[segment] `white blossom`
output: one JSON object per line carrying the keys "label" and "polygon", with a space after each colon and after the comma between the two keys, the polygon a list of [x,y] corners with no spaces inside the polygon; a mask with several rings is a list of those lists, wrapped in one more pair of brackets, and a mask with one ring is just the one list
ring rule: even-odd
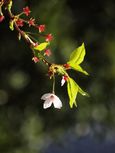
{"label": "white blossom", "polygon": [[66,81],[65,80],[64,76],[62,76],[61,85],[62,87],[64,85]]}
{"label": "white blossom", "polygon": [[46,109],[50,107],[51,107],[52,103],[54,106],[54,107],[60,109],[62,107],[62,103],[58,96],[54,95],[56,94],[51,93],[47,93],[45,94],[40,98],[43,100],[45,100],[43,106],[44,109]]}
{"label": "white blossom", "polygon": [[61,85],[62,87],[68,79],[68,77],[69,76],[66,75],[62,76]]}

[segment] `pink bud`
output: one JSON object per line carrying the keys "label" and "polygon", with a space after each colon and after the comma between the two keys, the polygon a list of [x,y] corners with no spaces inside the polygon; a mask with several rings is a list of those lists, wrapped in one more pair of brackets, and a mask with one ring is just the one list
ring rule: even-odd
{"label": "pink bud", "polygon": [[18,19],[16,22],[16,23],[19,27],[23,27],[24,25],[24,21],[22,19]]}
{"label": "pink bud", "polygon": [[53,39],[53,38],[52,34],[48,34],[47,36],[46,34],[46,41],[49,42]]}
{"label": "pink bud", "polygon": [[45,50],[45,51],[44,55],[49,56],[51,55],[51,51],[52,50],[49,49]]}
{"label": "pink bud", "polygon": [[0,22],[1,22],[5,19],[4,15],[0,15]]}
{"label": "pink bud", "polygon": [[39,60],[36,56],[31,59],[36,63],[40,61]]}
{"label": "pink bud", "polygon": [[29,16],[30,12],[31,12],[28,6],[27,5],[24,9],[23,7],[23,13],[27,16]]}
{"label": "pink bud", "polygon": [[28,20],[29,27],[32,26],[36,25],[35,24],[35,19],[31,18],[30,18],[29,22]]}

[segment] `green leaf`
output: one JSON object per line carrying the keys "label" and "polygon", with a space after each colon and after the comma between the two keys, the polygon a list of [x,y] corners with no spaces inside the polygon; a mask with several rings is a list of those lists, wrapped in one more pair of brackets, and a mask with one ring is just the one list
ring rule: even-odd
{"label": "green leaf", "polygon": [[89,94],[81,89],[77,83],[79,91],[79,92],[81,95],[89,97]]}
{"label": "green leaf", "polygon": [[73,63],[68,64],[72,67],[71,68],[82,73],[86,75],[89,75],[85,70],[84,71],[80,65],[73,64],[75,63]]}
{"label": "green leaf", "polygon": [[11,0],[9,0],[8,5],[8,10],[11,11],[13,1]]}
{"label": "green leaf", "polygon": [[35,50],[41,51],[45,49],[46,49],[46,47],[50,44],[47,42],[46,42],[39,44],[39,45],[34,47]]}
{"label": "green leaf", "polygon": [[11,20],[9,23],[9,27],[13,32],[14,28],[14,20]]}
{"label": "green leaf", "polygon": [[76,99],[78,91],[78,87],[76,83],[73,79],[69,77],[68,81],[67,82],[67,89],[69,98],[70,100],[69,102],[71,109],[73,106],[74,103],[77,108],[77,106]]}
{"label": "green leaf", "polygon": [[78,65],[83,62],[86,51],[85,53],[85,47],[83,42],[82,45],[76,49],[71,53],[69,63],[68,61],[69,64],[74,63],[75,64],[76,63]]}
{"label": "green leaf", "polygon": [[78,92],[82,95],[84,96],[88,96],[89,98],[89,94],[81,89],[79,86],[73,79],[69,77],[67,83],[67,89],[70,102],[69,100],[69,102],[71,109],[73,107],[73,103],[76,107],[77,106],[76,99]]}

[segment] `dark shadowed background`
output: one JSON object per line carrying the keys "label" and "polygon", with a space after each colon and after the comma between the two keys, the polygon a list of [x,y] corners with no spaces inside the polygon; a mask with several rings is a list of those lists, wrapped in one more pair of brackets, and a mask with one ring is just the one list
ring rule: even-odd
{"label": "dark shadowed background", "polygon": [[22,0],[14,0],[13,12],[18,13],[22,10],[22,8],[28,5],[31,9],[31,14],[38,20],[40,24],[46,24],[48,33],[49,32],[54,35],[54,39],[51,44],[52,54],[50,61],[58,63],[66,63],[69,58],[70,53],[83,42],[85,43],[87,53],[84,62],[82,65],[90,74],[89,78],[79,73],[71,72],[71,76],[75,79],[82,88],[89,92],[90,98],[80,96],[79,94],[77,100],[78,104],[77,108],[69,109],[68,96],[66,90],[66,84],[64,87],[60,87],[60,82],[61,78],[57,77],[56,88],[56,94],[59,96],[63,103],[63,107],[60,111],[53,108],[45,110],[43,108],[43,101],[39,100],[43,94],[51,91],[52,83],[46,75],[47,70],[42,63],[35,64],[32,60],[32,52],[23,40],[19,41],[18,42],[17,33],[10,30],[7,23],[9,22],[7,17],[5,21],[0,24],[0,153],[71,153],[115,153],[115,4],[114,0],[75,1],[69,0],[34,0],[30,1]]}

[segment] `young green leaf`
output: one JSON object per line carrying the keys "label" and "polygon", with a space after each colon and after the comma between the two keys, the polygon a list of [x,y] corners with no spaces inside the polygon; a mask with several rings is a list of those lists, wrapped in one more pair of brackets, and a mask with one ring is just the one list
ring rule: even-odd
{"label": "young green leaf", "polygon": [[69,76],[67,83],[67,89],[70,102],[69,100],[69,103],[71,108],[72,108],[74,103],[75,105],[76,106],[77,106],[76,99],[78,92],[84,96],[88,96],[89,98],[89,94],[81,89],[77,83],[71,78]]}
{"label": "young green leaf", "polygon": [[14,20],[11,20],[9,23],[9,27],[13,32],[14,28]]}
{"label": "young green leaf", "polygon": [[89,94],[81,89],[77,83],[79,91],[79,92],[81,95],[89,97]]}
{"label": "young green leaf", "polygon": [[45,49],[46,49],[46,47],[50,44],[47,42],[43,42],[45,43],[42,43],[34,47],[35,50],[41,51]]}
{"label": "young green leaf", "polygon": [[70,60],[69,60],[68,64],[74,63],[75,64],[76,63],[78,65],[83,62],[86,51],[85,53],[85,47],[83,42],[82,45],[73,51],[70,56]]}
{"label": "young green leaf", "polygon": [[8,1],[8,6],[7,6],[9,11],[11,11],[13,1],[11,0]]}
{"label": "young green leaf", "polygon": [[69,102],[71,109],[73,106],[74,103],[76,107],[77,106],[76,99],[78,91],[78,87],[76,83],[73,79],[69,77],[68,81],[67,82],[67,88],[68,94],[70,101]]}
{"label": "young green leaf", "polygon": [[86,75],[89,75],[86,71],[82,69],[83,68],[79,65],[74,64],[76,63],[70,63],[69,66],[70,64],[71,68],[82,73]]}

